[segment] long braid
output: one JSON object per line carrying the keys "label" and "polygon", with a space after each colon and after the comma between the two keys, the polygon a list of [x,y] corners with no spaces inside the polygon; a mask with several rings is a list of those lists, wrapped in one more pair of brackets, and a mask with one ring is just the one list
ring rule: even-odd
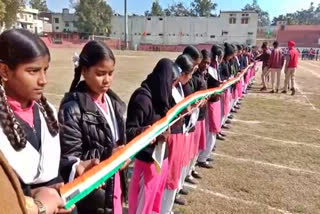
{"label": "long braid", "polygon": [[38,103],[40,107],[40,109],[45,119],[48,129],[50,133],[53,137],[57,135],[59,132],[59,127],[58,122],[54,114],[54,112],[48,103],[46,98],[42,95],[42,96],[39,102]]}
{"label": "long braid", "polygon": [[0,124],[2,128],[4,133],[7,137],[13,148],[18,151],[24,148],[25,148],[27,142],[25,133],[19,122],[17,120],[14,114],[7,101],[7,100],[4,88],[3,87],[1,83],[0,86]]}
{"label": "long braid", "polygon": [[71,85],[69,92],[74,92],[74,91],[76,88],[81,78],[81,68],[80,66],[76,68],[75,67],[74,78]]}

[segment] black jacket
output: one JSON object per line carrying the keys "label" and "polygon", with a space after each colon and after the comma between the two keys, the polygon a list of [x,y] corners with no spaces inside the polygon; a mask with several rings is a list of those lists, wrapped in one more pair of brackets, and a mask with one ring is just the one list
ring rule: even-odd
{"label": "black jacket", "polygon": [[[188,84],[183,85],[183,89],[185,97],[186,97],[192,94],[193,92],[193,91],[192,87],[190,83],[186,83]],[[187,115],[184,119],[185,120],[185,124],[188,125],[190,120],[190,116]],[[193,127],[189,130],[189,134],[191,132],[193,132],[195,131],[195,127]]]}
{"label": "black jacket", "polygon": [[[143,86],[136,90],[131,97],[128,106],[126,126],[127,132],[127,136],[129,142],[131,140],[135,137],[140,134],[150,125],[162,118],[156,111],[152,101],[152,95],[150,89],[144,83]],[[139,160],[146,162],[153,162],[152,154],[153,154],[155,148],[155,144],[151,144],[153,145],[149,145],[138,153],[135,157]],[[164,159],[168,157],[168,151],[166,147],[166,151]]]}
{"label": "black jacket", "polygon": [[[220,85],[221,84],[219,80],[217,80],[208,73],[207,73],[205,78],[207,81],[207,85],[208,89],[218,88]],[[214,95],[210,97],[209,102],[218,102],[220,100],[220,96]]]}
{"label": "black jacket", "polygon": [[[193,75],[193,76],[190,82],[188,83],[191,83],[193,88],[193,92],[201,91],[202,90],[206,90],[208,88],[206,79],[205,78],[205,74],[198,69]],[[205,107],[200,108],[199,116],[198,121],[201,121],[205,119],[207,110],[207,105],[203,106]]]}
{"label": "black jacket", "polygon": [[[100,109],[96,105],[92,99],[87,93],[88,89],[85,82],[80,82],[75,91],[71,93],[67,93],[62,101],[59,112],[60,131],[61,153],[62,158],[68,158],[68,156],[74,156],[84,160],[97,159],[104,160],[110,157],[114,148],[117,146],[112,143],[111,136],[112,136],[111,131],[106,119]],[[110,98],[112,103],[119,129],[119,138],[118,145],[122,145],[126,143],[125,126],[124,115],[126,107],[125,103],[111,90],[108,90],[107,94]],[[114,176],[106,181],[106,205],[108,209],[113,209]],[[127,188],[126,179],[126,173],[121,171],[121,176],[122,190],[125,197]]]}
{"label": "black jacket", "polygon": [[231,75],[230,66],[230,64],[228,62],[224,61],[219,65],[219,72],[221,81],[223,81],[228,80]]}

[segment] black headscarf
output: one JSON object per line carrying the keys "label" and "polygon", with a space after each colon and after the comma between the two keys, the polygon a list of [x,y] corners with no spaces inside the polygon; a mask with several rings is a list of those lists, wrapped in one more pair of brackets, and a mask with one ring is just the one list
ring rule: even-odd
{"label": "black headscarf", "polygon": [[148,75],[147,79],[142,83],[142,87],[144,87],[148,89],[151,93],[152,97],[152,102],[156,112],[163,117],[171,107],[172,86],[174,77],[173,74],[173,68],[174,64],[172,60],[164,58],[159,61],[155,67],[152,73]]}

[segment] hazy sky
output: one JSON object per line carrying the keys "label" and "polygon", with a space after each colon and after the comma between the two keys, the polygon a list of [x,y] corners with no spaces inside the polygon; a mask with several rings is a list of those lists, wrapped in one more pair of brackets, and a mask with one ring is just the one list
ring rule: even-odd
{"label": "hazy sky", "polygon": [[[258,0],[259,5],[265,10],[269,12],[271,20],[275,16],[287,13],[294,12],[303,8],[308,8],[311,2],[314,2],[317,6],[320,2],[320,0]],[[127,0],[128,4],[128,10],[129,14],[135,13],[138,14],[143,14],[145,10],[150,10],[153,0]],[[215,1],[218,5],[217,12],[221,10],[238,10],[244,7],[245,4],[253,2],[250,0],[217,0]],[[47,0],[48,5],[49,9],[55,12],[60,12],[62,8],[70,6],[69,0]],[[106,0],[116,12],[122,14],[124,10],[124,0]],[[173,2],[181,2],[178,0],[158,0],[164,9]],[[188,7],[193,0],[180,0],[185,3]]]}

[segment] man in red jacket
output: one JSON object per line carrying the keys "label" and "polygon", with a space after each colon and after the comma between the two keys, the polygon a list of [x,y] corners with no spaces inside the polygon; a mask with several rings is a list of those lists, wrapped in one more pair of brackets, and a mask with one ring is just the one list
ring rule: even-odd
{"label": "man in red jacket", "polygon": [[295,42],[293,41],[289,41],[288,44],[289,50],[287,55],[286,64],[286,71],[285,82],[284,91],[281,92],[283,93],[287,93],[287,91],[288,85],[290,80],[291,82],[291,83],[292,89],[291,87],[292,94],[290,95],[294,96],[296,91],[295,86],[295,73],[297,68],[299,56],[300,55],[296,48],[295,47]]}
{"label": "man in red jacket", "polygon": [[270,93],[275,93],[275,76],[277,73],[277,78],[276,93],[278,93],[280,87],[280,83],[281,71],[283,67],[284,63],[284,55],[282,51],[279,47],[279,45],[278,41],[275,41],[273,44],[274,48],[271,53],[271,55],[268,64],[268,69],[270,73],[271,71],[272,90]]}

